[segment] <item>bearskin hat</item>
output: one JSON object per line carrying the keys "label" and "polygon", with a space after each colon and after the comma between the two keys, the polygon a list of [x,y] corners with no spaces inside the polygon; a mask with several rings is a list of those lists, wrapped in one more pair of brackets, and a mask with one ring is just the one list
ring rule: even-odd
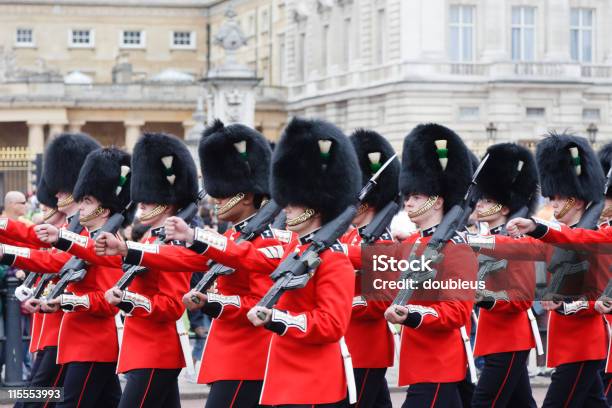
{"label": "bearskin hat", "polygon": [[47,184],[44,174],[40,179],[36,191],[36,195],[39,202],[44,205],[48,208],[57,208],[57,198],[54,192],[50,190]]}
{"label": "bearskin hat", "polygon": [[[358,163],[361,171],[362,181],[362,187],[377,172],[384,163],[396,153],[390,143],[382,136],[375,131],[363,129],[358,129],[349,137],[357,155]],[[400,169],[400,163],[397,156],[385,169],[377,180],[377,184],[364,201],[377,210],[382,209],[387,203],[398,198],[399,186],[398,182]]]}
{"label": "bearskin hat", "polygon": [[334,125],[323,120],[294,118],[285,128],[272,156],[271,193],[273,199],[282,206],[290,204],[301,205],[311,208],[320,213],[324,223],[336,217],[347,207],[356,202],[361,182],[359,167],[355,151],[348,138]]}
{"label": "bearskin hat", "polygon": [[404,195],[416,193],[432,196],[438,195],[444,198],[444,211],[448,211],[452,206],[461,202],[471,181],[473,166],[469,150],[459,136],[449,128],[436,124],[421,124],[414,128],[404,139],[402,163],[402,169],[400,175],[400,190]]}
{"label": "bearskin hat", "polygon": [[552,197],[556,195],[564,197],[574,197],[588,202],[600,200],[604,192],[605,176],[597,156],[585,138],[565,133],[561,134],[552,133],[538,143],[536,153],[536,158],[540,175],[542,195],[546,197]]}
{"label": "bearskin hat", "polygon": [[97,149],[88,155],[82,167],[72,195],[76,201],[80,201],[86,196],[91,196],[100,201],[100,207],[107,208],[113,213],[122,211],[128,204],[130,200],[131,158],[129,154],[115,147]]}
{"label": "bearskin hat", "polygon": [[[612,143],[608,143],[601,148],[598,153],[599,160],[605,175],[609,173],[612,161]],[[612,187],[609,187],[606,196],[612,199]]]}
{"label": "bearskin hat", "polygon": [[500,143],[489,147],[487,151],[489,157],[478,177],[477,182],[478,190],[481,194],[494,200],[498,203],[508,207],[511,215],[525,206],[529,209],[529,215],[535,211],[538,201],[538,173],[533,154],[525,147],[512,143]]}
{"label": "bearskin hat", "polygon": [[55,194],[58,192],[72,192],[79,176],[80,170],[88,154],[93,151],[101,147],[101,145],[89,135],[82,133],[62,133],[52,140],[48,145],[44,154],[43,173],[49,190]]}
{"label": "bearskin hat", "polygon": [[185,144],[175,136],[161,133],[145,133],[135,145],[132,155],[132,168],[131,189],[132,201],[137,202],[176,205],[180,208],[197,199],[198,189],[198,183],[196,165]]}
{"label": "bearskin hat", "polygon": [[212,197],[220,198],[231,197],[239,193],[253,193],[259,195],[269,195],[269,179],[271,155],[270,145],[263,135],[253,129],[241,124],[233,124],[226,126],[220,120],[216,120],[212,125],[204,131],[199,146],[199,155],[204,187]]}

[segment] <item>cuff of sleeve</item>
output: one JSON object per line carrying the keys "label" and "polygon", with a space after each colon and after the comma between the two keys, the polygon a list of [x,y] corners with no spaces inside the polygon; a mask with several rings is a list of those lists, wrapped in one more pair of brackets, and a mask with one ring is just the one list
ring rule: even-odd
{"label": "cuff of sleeve", "polygon": [[272,309],[271,320],[264,325],[265,328],[274,332],[281,336],[285,335],[288,329],[292,327],[297,329],[305,334],[307,330],[307,319],[305,314],[293,316],[284,311],[276,309]]}
{"label": "cuff of sleeve", "polygon": [[71,241],[65,238],[60,235],[59,239],[53,244],[54,247],[60,250],[65,252],[71,249],[72,243]]}
{"label": "cuff of sleeve", "polygon": [[213,293],[207,293],[207,301],[203,308],[203,312],[212,318],[219,318],[222,314],[226,306],[231,306],[239,309],[241,305],[240,297],[236,295],[232,296],[226,296]]}
{"label": "cuff of sleeve", "polygon": [[227,245],[227,237],[212,231],[196,227],[194,233],[194,238],[193,243],[189,248],[191,249],[200,254],[201,254],[207,251],[210,246],[222,252],[225,252]]}
{"label": "cuff of sleeve", "polygon": [[143,255],[143,251],[131,248],[128,248],[127,254],[125,255],[124,260],[124,264],[141,266],[140,265],[142,260]]}
{"label": "cuff of sleeve", "polygon": [[122,310],[129,315],[133,315],[139,308],[143,310],[145,314],[149,314],[152,309],[150,300],[146,297],[137,293],[131,292],[125,289],[122,294],[121,301],[117,306],[118,308]]}
{"label": "cuff of sleeve", "polygon": [[495,299],[491,297],[488,297],[484,299],[483,300],[476,303],[476,306],[489,310],[493,309],[496,303]]}
{"label": "cuff of sleeve", "polygon": [[187,247],[189,249],[193,251],[198,254],[203,254],[207,251],[208,247],[208,245],[202,242],[194,240],[193,244]]}
{"label": "cuff of sleeve", "polygon": [[3,254],[2,258],[0,258],[0,263],[4,265],[12,266],[14,263],[16,259],[16,255],[10,254]]}
{"label": "cuff of sleeve", "polygon": [[71,293],[65,293],[60,296],[60,308],[67,312],[72,312],[77,311],[80,309],[86,310],[90,308],[90,303],[88,295],[79,296]]}
{"label": "cuff of sleeve", "polygon": [[536,227],[534,231],[528,233],[527,235],[537,239],[541,238],[548,233],[548,226],[541,224],[534,220]]}

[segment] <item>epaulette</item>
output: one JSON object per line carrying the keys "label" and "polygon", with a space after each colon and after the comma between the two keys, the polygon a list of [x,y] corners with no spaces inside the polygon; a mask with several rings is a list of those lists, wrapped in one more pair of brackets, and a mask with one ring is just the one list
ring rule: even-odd
{"label": "epaulette", "polygon": [[330,250],[334,252],[341,252],[345,254],[347,254],[346,247],[344,246],[337,240],[336,242],[329,247]]}
{"label": "epaulette", "polygon": [[273,236],[270,238],[274,238],[280,242],[285,243],[287,244],[291,242],[292,238],[292,232],[287,230],[284,230],[268,227],[269,228],[265,231],[269,230],[272,235]]}
{"label": "epaulette", "polygon": [[467,243],[465,239],[460,235],[456,233],[451,239],[452,242],[456,244],[463,244]]}

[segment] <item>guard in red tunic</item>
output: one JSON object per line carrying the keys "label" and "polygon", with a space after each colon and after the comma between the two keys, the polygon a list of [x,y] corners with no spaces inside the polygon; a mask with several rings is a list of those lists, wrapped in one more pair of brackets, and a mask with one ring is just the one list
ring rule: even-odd
{"label": "guard in red tunic", "polygon": [[[221,220],[233,222],[233,227],[221,235],[209,229],[193,229],[175,216],[166,221],[167,238],[187,241],[189,249],[176,246],[140,245],[129,242],[124,249],[127,262],[168,271],[205,271],[210,259],[235,269],[234,273],[217,278],[215,292],[204,294],[186,289],[181,295],[189,308],[200,308],[213,319],[204,349],[198,382],[212,384],[207,400],[207,407],[257,407],[260,396],[271,332],[254,328],[246,318],[246,314],[266,292],[272,284],[269,275],[283,255],[283,245],[291,241],[291,233],[269,227],[251,241],[235,242],[242,230],[254,216],[269,193],[268,183],[271,151],[267,140],[257,131],[240,124],[225,125],[217,120],[212,126],[205,130],[199,146],[199,154],[205,188],[208,194],[214,198],[218,216]],[[100,250],[116,245],[111,236],[104,242],[98,241]],[[192,301],[195,296],[199,303]]]}
{"label": "guard in red tunic", "polygon": [[[474,352],[475,356],[484,356],[485,363],[472,399],[472,407],[537,407],[532,395],[527,366],[530,350],[536,346],[536,338],[540,347],[538,351],[542,352],[538,328],[531,307],[535,292],[535,262],[496,259],[481,255],[479,267],[482,275],[478,278],[486,284],[486,289],[477,291],[477,306],[481,307],[478,320]],[[492,145],[487,151],[489,157],[478,179],[478,188],[482,195],[476,207],[476,214],[479,222],[488,224],[491,234],[500,234],[508,218],[519,215],[528,216],[536,209],[539,196],[537,168],[532,153],[524,147],[510,143]]]}
{"label": "guard in red tunic", "polygon": [[[62,309],[65,313],[60,330],[58,344],[58,362],[67,365],[64,380],[65,397],[57,406],[95,406],[103,401],[110,406],[117,406],[121,391],[115,370],[118,352],[118,340],[115,322],[116,310],[105,301],[104,293],[121,275],[121,269],[88,265],[86,274],[82,280],[70,283],[65,292],[58,297],[47,301],[47,306],[52,310]],[[74,201],[79,202],[80,222],[93,237],[113,214],[124,210],[130,200],[129,177],[130,155],[116,148],[101,148],[89,154],[81,170],[73,192]],[[47,224],[36,226],[35,231],[43,242],[54,243],[62,250],[69,248],[63,243],[80,246],[87,244],[87,237],[64,230],[61,235],[66,240],[56,241],[58,229]],[[46,260],[50,265],[54,265],[60,255],[70,254],[59,254]]]}
{"label": "guard in red tunic", "polygon": [[[78,204],[72,199],[72,193],[83,163],[90,152],[101,146],[87,134],[60,134],[50,142],[45,150],[42,176],[37,189],[38,200],[47,208],[44,213],[44,222],[60,226],[72,219],[78,211]],[[40,299],[28,298],[23,305],[33,313],[33,321],[30,348],[30,352],[37,352],[35,364],[30,382],[32,386],[62,386],[63,365],[57,363],[57,352],[59,328],[64,314],[62,311],[50,313]],[[0,242],[21,247],[28,247],[32,249],[49,248],[50,245],[39,240],[34,230],[34,225],[29,226],[8,218],[0,218]],[[28,260],[21,257],[16,257],[14,265],[20,265],[22,260],[26,264]],[[43,252],[45,256],[58,250],[52,248]],[[57,272],[57,270],[46,270],[42,267],[38,272]],[[24,403],[25,407],[40,405]],[[11,256],[7,256],[3,261],[7,262]],[[32,291],[28,290],[26,296],[30,296]],[[66,259],[70,256],[63,254]],[[53,279],[51,285],[57,280]]]}
{"label": "guard in red tunic", "polygon": [[[127,381],[119,407],[180,407],[177,377],[185,363],[183,349],[177,328],[184,323],[180,320],[185,308],[180,299],[189,288],[190,274],[167,274],[152,268],[134,279],[125,291],[114,286],[106,291],[105,298],[112,306],[119,306],[127,313],[117,371],[126,374]],[[162,134],[146,134],[135,144],[130,175],[133,201],[139,202],[140,222],[151,227],[144,244],[156,241],[163,232],[163,224],[167,218],[197,199],[197,174],[195,164],[184,144],[174,136]],[[81,243],[74,239],[63,230],[59,231],[47,227],[48,241],[58,240],[53,244],[97,266],[121,268],[124,260],[119,256],[105,257],[95,255],[95,241],[90,239]],[[155,352],[164,349],[162,354]]]}
{"label": "guard in red tunic", "polygon": [[[384,317],[384,313],[390,302],[362,292],[362,238],[361,233],[373,219],[377,212],[383,209],[389,202],[398,200],[399,189],[398,184],[400,165],[399,160],[395,159],[378,178],[376,186],[361,205],[354,221],[354,227],[342,237],[341,242],[347,246],[347,252],[356,272],[355,294],[349,327],[345,339],[352,358],[357,392],[357,407],[391,407],[391,400],[385,375],[388,367],[394,366],[394,336],[390,326]],[[379,134],[370,130],[358,130],[351,135],[350,139],[356,152],[364,185],[395,152],[389,142]],[[394,242],[388,230],[378,239],[377,244]]]}
{"label": "guard in red tunic", "polygon": [[[349,326],[354,290],[354,268],[338,242],[320,254],[321,262],[304,288],[289,291],[284,294],[273,309],[256,306],[248,312],[248,318],[254,325],[273,332],[268,352],[266,372],[260,401],[261,405],[286,406],[322,406],[329,407],[344,406],[347,393],[347,373],[352,381],[352,369],[345,370],[343,363],[343,337]],[[360,173],[355,153],[347,137],[336,126],[323,121],[294,118],[285,129],[273,154],[271,185],[273,199],[285,208],[288,229],[300,235],[299,244],[285,248],[285,254],[303,251],[321,225],[331,220],[356,200],[361,180]]]}
{"label": "guard in red tunic", "polygon": [[[593,293],[584,292],[587,299],[566,301],[542,300],[542,306],[549,311],[547,366],[556,368],[543,407],[580,406],[606,407],[607,403],[603,394],[603,385],[599,373],[602,368],[607,351],[607,332],[603,318],[594,308],[596,296],[606,286],[610,261],[609,257],[596,254],[592,250],[585,253],[585,259],[589,264],[589,271],[584,276],[583,288],[589,288]],[[590,202],[600,200],[605,180],[604,173],[596,156],[586,139],[568,134],[552,134],[538,144],[536,156],[539,169],[542,194],[550,199],[556,220],[568,226],[573,226],[578,223]],[[534,239],[526,237],[518,242],[509,237],[494,236],[477,239],[482,252],[505,258],[542,261],[550,261],[555,248]],[[535,231],[521,227],[522,232],[545,239],[554,231],[566,228],[557,223],[546,223],[550,228],[542,224]],[[518,225],[533,224],[531,220],[517,219],[509,222],[507,228],[510,235],[518,235]],[[571,249],[579,249],[578,245]]]}
{"label": "guard in red tunic", "polygon": [[[474,295],[473,289],[464,290],[438,289],[418,289],[406,306],[391,305],[384,314],[391,323],[403,325],[400,352],[399,386],[410,385],[403,407],[461,407],[458,384],[465,379],[468,362],[473,363],[468,336]],[[400,175],[400,190],[404,196],[405,210],[420,230],[406,239],[406,243],[416,245],[427,243],[448,210],[454,205],[460,203],[471,180],[472,168],[468,149],[458,135],[448,128],[436,124],[418,125],[404,140],[402,167]],[[437,273],[435,280],[442,282],[459,281],[473,282],[476,278],[477,261],[472,251],[459,236],[455,236],[442,249],[443,260],[435,266]]]}

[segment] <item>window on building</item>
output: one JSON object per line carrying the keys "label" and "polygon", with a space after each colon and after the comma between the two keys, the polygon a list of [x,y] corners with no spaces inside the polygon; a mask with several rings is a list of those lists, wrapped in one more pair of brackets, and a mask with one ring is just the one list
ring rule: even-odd
{"label": "window on building", "polygon": [[542,118],[545,116],[545,108],[537,107],[527,107],[526,110],[526,117],[529,118],[533,119]]}
{"label": "window on building", "polygon": [[384,42],[386,30],[386,22],[385,9],[379,9],[376,14],[375,30],[374,43],[374,50],[373,50],[375,58],[374,61],[378,64],[382,64],[384,60],[384,50],[385,42]]}
{"label": "window on building", "polygon": [[121,34],[121,46],[129,48],[141,48],[145,46],[145,35],[144,31],[138,30],[123,30]]}
{"label": "window on building", "polygon": [[600,109],[596,108],[584,108],[582,114],[583,119],[586,121],[599,121],[600,119]]}
{"label": "window on building", "polygon": [[457,62],[471,62],[474,58],[474,6],[452,5],[450,8],[450,13],[449,17],[450,23],[450,47],[449,51],[451,60]]}
{"label": "window on building", "polygon": [[17,28],[16,32],[15,43],[16,46],[25,47],[34,46],[33,30],[30,28]]}
{"label": "window on building", "polygon": [[191,31],[172,31],[172,48],[189,49],[195,49],[195,32]]}
{"label": "window on building", "polygon": [[298,78],[301,82],[305,80],[306,66],[306,34],[304,33],[300,33],[298,38],[297,55],[296,62],[297,68]]}
{"label": "window on building", "polygon": [[466,107],[460,107],[459,110],[459,119],[464,121],[477,120],[479,119],[479,107],[475,106],[468,106]]}
{"label": "window on building", "polygon": [[69,45],[72,47],[82,47],[86,48],[94,46],[94,31],[89,29],[71,29],[69,37]]}
{"label": "window on building", "polygon": [[351,18],[347,18],[344,20],[343,39],[343,52],[342,50],[343,55],[342,59],[344,68],[346,69],[350,62],[351,57],[352,39],[351,35],[352,27],[352,23]]}
{"label": "window on building", "polygon": [[511,29],[512,43],[512,59],[515,61],[533,61],[535,58],[535,7],[522,7],[512,7],[512,25]]}
{"label": "window on building", "polygon": [[328,54],[329,52],[329,25],[327,24],[322,27],[321,40],[321,69],[322,73],[326,73],[328,68],[329,58]]}
{"label": "window on building", "polygon": [[570,49],[572,61],[586,62],[588,63],[593,61],[594,47],[593,41],[594,39],[594,10],[585,8],[572,8],[570,12]]}

